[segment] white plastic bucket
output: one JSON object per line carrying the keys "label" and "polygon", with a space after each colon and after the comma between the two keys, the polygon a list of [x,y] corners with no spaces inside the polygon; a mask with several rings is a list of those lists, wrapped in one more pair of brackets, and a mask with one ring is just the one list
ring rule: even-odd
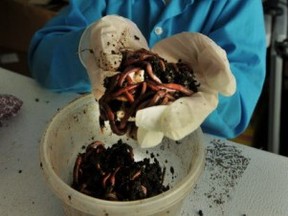
{"label": "white plastic bucket", "polygon": [[[104,134],[100,131],[98,119],[99,119],[98,105],[91,94],[79,97],[62,109],[58,111],[52,119],[43,135],[40,148],[40,157],[43,173],[51,189],[63,203],[64,208],[66,215],[73,216],[84,216],[88,215],[107,216],[129,216],[133,215],[142,216],[155,215],[159,216],[166,215],[175,216],[180,214],[183,201],[192,190],[195,184],[203,170],[205,162],[205,153],[201,129],[197,130],[177,143],[168,139],[164,139],[162,143],[156,147],[147,149],[140,148],[135,141],[124,136],[122,137],[112,134],[108,127]],[[94,198],[81,193],[71,188],[73,168],[78,153],[83,152],[83,147],[96,140],[100,140],[107,146],[111,145],[117,142],[120,138],[125,142],[132,146],[136,160],[152,157],[156,157],[162,167],[166,167],[165,178],[164,185],[170,185],[170,190],[153,197],[141,200],[133,201],[110,201]]]}

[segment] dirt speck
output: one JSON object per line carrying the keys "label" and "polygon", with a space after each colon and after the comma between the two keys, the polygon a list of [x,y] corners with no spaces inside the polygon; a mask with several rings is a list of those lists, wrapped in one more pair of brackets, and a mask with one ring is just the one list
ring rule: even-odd
{"label": "dirt speck", "polygon": [[140,40],[140,38],[136,35],[134,35],[134,39],[136,40]]}
{"label": "dirt speck", "polygon": [[173,166],[171,166],[170,169],[171,174],[173,175],[175,171]]}

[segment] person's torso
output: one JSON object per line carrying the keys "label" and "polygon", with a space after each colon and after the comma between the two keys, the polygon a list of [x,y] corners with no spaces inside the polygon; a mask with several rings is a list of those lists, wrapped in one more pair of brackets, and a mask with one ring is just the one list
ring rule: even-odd
{"label": "person's torso", "polygon": [[[98,1],[102,11],[102,16],[112,14],[116,14],[131,19],[136,24],[143,34],[151,47],[158,41],[171,35],[185,31],[194,32],[200,32],[208,35],[218,18],[223,11],[228,0],[127,0],[123,1],[119,0],[107,0],[105,1]],[[87,18],[92,22],[94,17]]]}

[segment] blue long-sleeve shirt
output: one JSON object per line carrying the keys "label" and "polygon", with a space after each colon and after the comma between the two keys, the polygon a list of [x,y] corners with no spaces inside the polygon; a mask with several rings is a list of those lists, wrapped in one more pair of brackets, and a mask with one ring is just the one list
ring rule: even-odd
{"label": "blue long-sleeve shirt", "polygon": [[204,132],[227,138],[232,138],[243,132],[248,125],[261,92],[265,76],[266,47],[264,21],[261,0],[172,0],[167,4],[161,0],[70,0],[70,5],[62,11],[33,36],[29,52],[29,64],[32,75],[40,84],[55,91],[89,92],[91,88],[87,72],[81,64],[77,53],[80,37],[87,26],[103,16],[110,14],[117,14],[128,18],[135,22],[146,38],[151,48],[158,41],[164,38],[183,31],[200,32],[208,36],[226,51],[230,64],[231,69],[236,79],[237,85],[237,92],[231,97],[219,96],[219,106],[207,118],[201,126]]}

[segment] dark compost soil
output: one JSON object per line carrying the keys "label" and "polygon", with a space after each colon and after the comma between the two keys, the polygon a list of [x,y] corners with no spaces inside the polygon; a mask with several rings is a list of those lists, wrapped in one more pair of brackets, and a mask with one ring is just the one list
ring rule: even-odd
{"label": "dark compost soil", "polygon": [[129,201],[147,198],[157,195],[169,189],[169,186],[164,186],[163,184],[165,169],[161,169],[160,164],[155,157],[152,163],[147,157],[141,161],[135,161],[132,147],[120,140],[109,148],[105,148],[103,143],[99,141],[94,142],[87,146],[85,152],[79,154],[75,162],[73,173],[73,180],[72,187],[77,190],[83,193],[93,197],[107,200],[124,201]]}

